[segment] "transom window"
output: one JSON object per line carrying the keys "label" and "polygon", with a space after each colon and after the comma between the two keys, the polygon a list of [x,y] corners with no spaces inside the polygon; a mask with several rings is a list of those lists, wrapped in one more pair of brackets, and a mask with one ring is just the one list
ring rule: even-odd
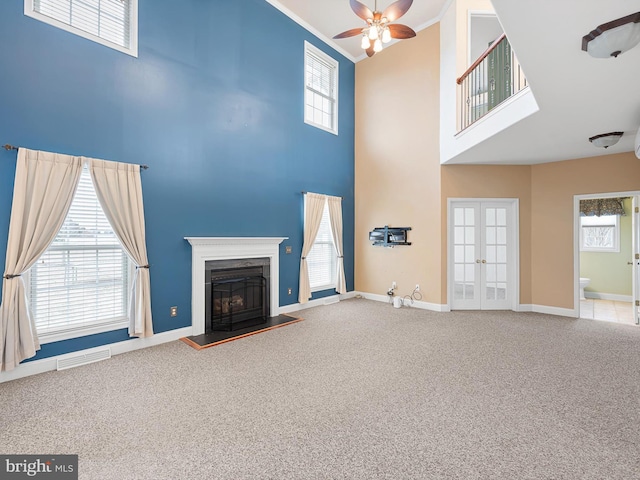
{"label": "transom window", "polygon": [[305,123],[338,135],[338,62],[317,48],[305,41]]}
{"label": "transom window", "polygon": [[313,246],[307,257],[310,285],[312,292],[330,289],[336,288],[336,275],[337,255],[333,240],[330,222],[329,211],[326,200],[320,227]]}
{"label": "transom window", "polygon": [[38,335],[43,343],[104,331],[126,328],[128,324],[130,282],[133,265],[121,246],[99,203],[88,169],[86,164],[82,172],[77,190],[62,228],[50,246],[29,271],[28,284],[28,297]]}
{"label": "transom window", "polygon": [[137,57],[137,16],[138,0],[24,0],[25,15],[29,16],[62,29],[131,55]]}
{"label": "transom window", "polygon": [[604,252],[620,252],[620,230],[619,215],[603,215],[601,216],[580,216],[581,227],[580,230],[581,251]]}

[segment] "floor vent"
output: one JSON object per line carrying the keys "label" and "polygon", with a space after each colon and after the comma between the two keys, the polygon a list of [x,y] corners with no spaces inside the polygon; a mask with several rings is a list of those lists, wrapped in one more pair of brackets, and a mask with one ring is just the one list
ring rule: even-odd
{"label": "floor vent", "polygon": [[104,360],[111,358],[111,353],[110,348],[104,348],[106,349],[96,350],[89,353],[72,356],[57,360],[57,370],[59,371]]}
{"label": "floor vent", "polygon": [[338,303],[340,300],[341,299],[337,296],[331,296],[333,297],[329,297],[324,300],[324,305],[328,305]]}

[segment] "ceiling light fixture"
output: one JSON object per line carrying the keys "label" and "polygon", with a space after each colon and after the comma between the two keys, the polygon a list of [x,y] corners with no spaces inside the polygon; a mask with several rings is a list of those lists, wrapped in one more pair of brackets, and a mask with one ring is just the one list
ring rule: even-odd
{"label": "ceiling light fixture", "polygon": [[589,140],[594,146],[603,148],[607,148],[617,143],[623,135],[623,132],[609,132],[611,133],[602,134],[594,136],[589,138]]}
{"label": "ceiling light fixture", "polygon": [[605,58],[616,57],[636,46],[640,41],[640,12],[638,12],[601,25],[582,38],[582,50],[586,51],[592,56],[598,58]]}
{"label": "ceiling light fixture", "polygon": [[411,38],[416,36],[415,31],[409,27],[404,25],[391,23],[405,14],[412,5],[413,0],[400,0],[396,1],[390,5],[382,12],[378,11],[376,0],[373,12],[365,5],[356,0],[350,0],[349,2],[352,9],[358,16],[368,23],[364,28],[357,28],[345,31],[333,37],[335,39],[339,39],[362,35],[361,47],[365,50],[369,58],[383,49],[382,43],[388,43],[392,38],[401,39]]}

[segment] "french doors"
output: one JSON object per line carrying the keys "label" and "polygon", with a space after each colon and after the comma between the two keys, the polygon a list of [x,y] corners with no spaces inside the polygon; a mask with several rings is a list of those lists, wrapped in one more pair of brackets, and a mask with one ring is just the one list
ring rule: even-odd
{"label": "french doors", "polygon": [[640,196],[636,195],[633,199],[632,209],[633,213],[632,226],[632,253],[633,257],[632,261],[633,289],[633,306],[635,324],[640,325]]}
{"label": "french doors", "polygon": [[515,309],[517,294],[516,262],[517,238],[516,226],[517,222],[517,200],[449,200],[449,298],[452,309],[501,310]]}

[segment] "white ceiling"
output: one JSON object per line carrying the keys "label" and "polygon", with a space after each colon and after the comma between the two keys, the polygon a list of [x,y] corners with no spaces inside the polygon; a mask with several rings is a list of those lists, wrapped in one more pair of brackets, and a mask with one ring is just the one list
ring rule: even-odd
{"label": "white ceiling", "polygon": [[[350,7],[349,0],[265,0],[267,1],[307,27],[311,27],[310,30],[353,61],[358,61],[367,58],[360,46],[360,36],[345,39],[333,40],[332,37],[344,31],[355,28],[363,27],[367,24],[355,14]],[[404,24],[418,31],[438,20],[445,6],[451,3],[451,0],[415,0],[408,12],[394,23]],[[377,0],[378,10],[382,11],[396,0]],[[374,11],[375,0],[359,0]]]}
{"label": "white ceiling", "polygon": [[[540,111],[454,158],[452,163],[532,164],[632,151],[635,135],[640,125],[640,45],[615,59],[596,59],[581,50],[582,37],[603,23],[640,11],[640,0],[492,0],[495,10],[526,75],[539,106]],[[347,0],[266,0],[305,26],[355,62],[365,58],[359,45],[359,37],[340,40],[330,40],[335,34],[365,24],[352,11]],[[418,31],[439,20],[452,0],[415,0],[408,13],[397,21]],[[588,137],[612,131],[625,131],[620,143],[605,150],[590,145]],[[379,0],[378,9],[382,10],[394,0]],[[362,0],[372,9],[374,0]]]}

